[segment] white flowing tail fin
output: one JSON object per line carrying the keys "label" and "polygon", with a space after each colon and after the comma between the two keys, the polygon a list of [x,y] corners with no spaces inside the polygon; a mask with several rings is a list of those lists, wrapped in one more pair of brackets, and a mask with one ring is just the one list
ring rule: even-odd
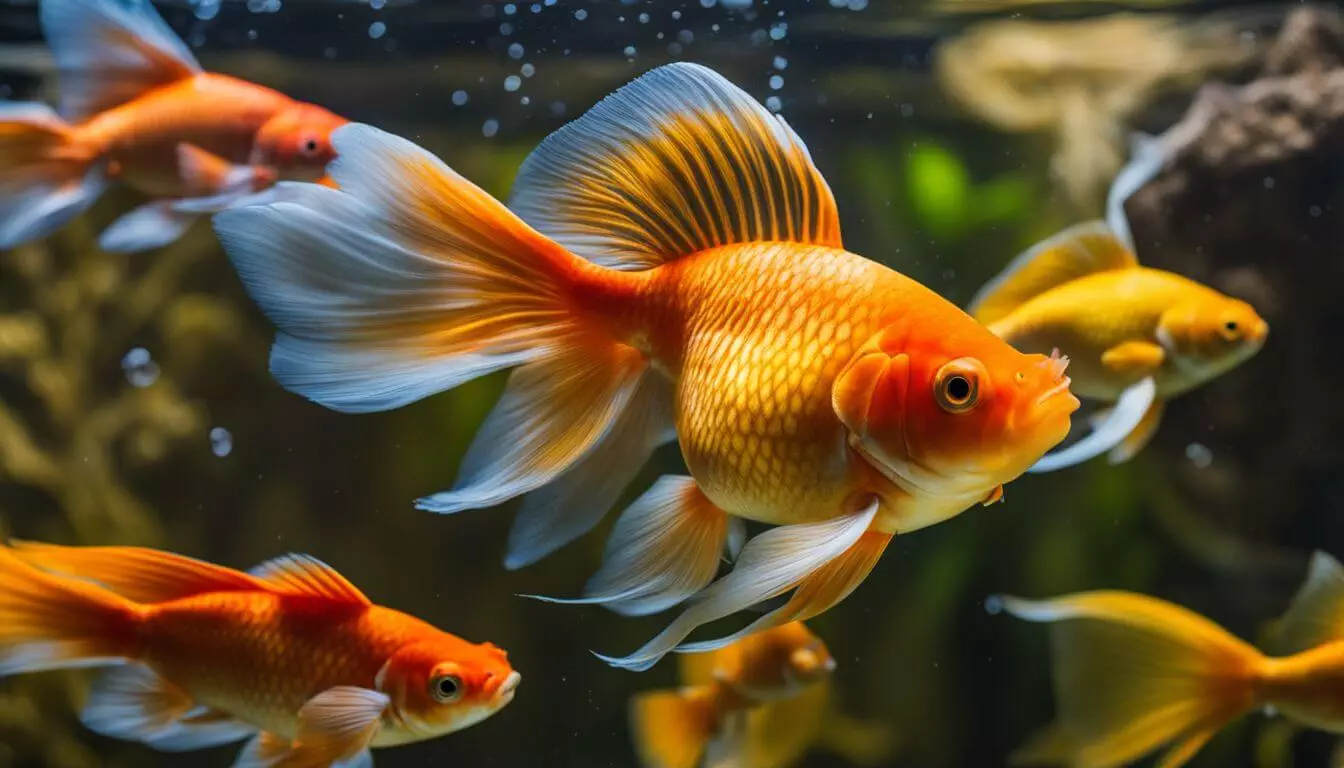
{"label": "white flowing tail fin", "polygon": [[506,391],[469,450],[454,489],[420,500],[419,507],[441,513],[491,506],[549,483],[585,456],[608,433],[638,388],[648,366],[641,352],[618,341],[586,315],[572,293],[583,280],[598,281],[608,272],[581,260],[526,225],[501,204],[416,145],[367,126],[353,125],[339,129],[334,138],[340,158],[329,170],[339,189],[309,184],[281,184],[265,203],[228,210],[215,217],[215,227],[252,297],[280,328],[270,366],[282,385],[328,407],[350,413],[393,409],[494,371],[515,367]]}
{"label": "white flowing tail fin", "polygon": [[45,105],[30,103],[0,103],[0,249],[7,249],[50,234],[86,209],[96,200],[104,185],[101,169],[96,166],[94,157],[80,146],[72,129]]}

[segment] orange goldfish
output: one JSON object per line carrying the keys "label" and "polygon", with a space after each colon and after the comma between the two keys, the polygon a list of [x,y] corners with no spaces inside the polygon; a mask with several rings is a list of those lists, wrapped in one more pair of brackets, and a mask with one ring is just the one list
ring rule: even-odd
{"label": "orange goldfish", "polygon": [[1159,765],[1177,768],[1193,758],[1209,739],[1234,720],[1256,709],[1271,708],[1298,724],[1344,734],[1344,580],[1344,569],[1335,558],[1319,551],[1314,556],[1305,582],[1277,626],[1278,648],[1284,655],[1268,656],[1195,612],[1157,599],[1127,592],[1089,592],[1040,601],[1003,598],[1003,607],[1011,614],[1030,621],[1054,622],[1055,680],[1059,711],[1057,722],[1015,756],[1020,764],[1059,764],[1105,768],[1131,763],[1164,746],[1170,746]]}
{"label": "orange goldfish", "polygon": [[[367,126],[347,126],[333,135],[339,158],[327,169],[340,191],[309,184],[279,185],[273,200],[220,213],[214,225],[252,297],[280,328],[270,365],[281,384],[337,411],[364,412],[395,408],[494,371],[513,368],[506,390],[469,449],[453,489],[419,500],[418,506],[441,514],[491,506],[528,493],[510,537],[507,567],[528,565],[593,528],[657,446],[677,439],[691,476],[665,476],[621,514],[602,565],[583,599],[629,615],[657,612],[698,596],[670,628],[630,657],[610,662],[645,670],[701,625],[794,589],[793,600],[755,622],[745,633],[816,615],[843,599],[869,572],[893,535],[932,525],[989,500],[1066,435],[1077,401],[1069,392],[1064,360],[1020,353],[920,283],[843,249],[834,199],[803,144],[784,122],[710,69],[678,63],[645,74],[542,143],[521,168],[510,210],[416,145]],[[746,543],[732,573],[712,585],[723,549],[740,550],[743,518],[777,526]]]}
{"label": "orange goldfish", "polygon": [[509,665],[505,652],[490,644],[474,645],[408,615],[374,604],[334,570],[311,557],[289,554],[246,573],[159,551],[126,547],[80,548],[23,543],[0,548],[0,675],[70,667],[115,666],[96,682],[81,720],[95,732],[174,752],[217,746],[250,738],[235,768],[349,766],[371,767],[370,748],[417,742],[460,730],[489,717],[511,701],[521,678]]}
{"label": "orange goldfish", "polygon": [[1261,349],[1268,334],[1268,325],[1247,303],[1170,272],[1142,267],[1137,260],[1123,206],[1124,200],[1160,168],[1162,156],[1159,140],[1139,139],[1134,161],[1122,171],[1110,193],[1108,222],[1091,222],[1072,227],[1026,251],[980,291],[970,306],[972,314],[1002,338],[1023,351],[1061,350],[1070,357],[1074,393],[1115,405],[1097,416],[1091,434],[1039,462],[1032,471],[1053,471],[1108,452],[1112,464],[1127,461],[1151,440],[1160,422],[1165,401],[1197,387],[1241,364]]}
{"label": "orange goldfish", "polygon": [[714,652],[681,656],[681,675],[684,688],[640,694],[633,699],[630,710],[631,726],[640,760],[644,768],[696,768],[701,765],[731,765],[737,768],[786,768],[800,759],[814,743],[823,742],[863,765],[879,763],[889,753],[890,739],[881,727],[847,721],[834,713],[830,677],[836,663],[823,642],[800,622],[793,622],[752,635]]}
{"label": "orange goldfish", "polygon": [[0,103],[0,249],[47,235],[90,206],[110,182],[119,181],[156,199],[113,224],[99,242],[106,250],[127,251],[155,248],[176,240],[198,216],[219,211],[278,176],[314,181],[334,155],[329,134],[347,121],[319,107],[298,102],[269,88],[204,70],[146,0],[41,0],[39,10],[42,27],[56,61],[61,86],[60,115],[40,103]]}

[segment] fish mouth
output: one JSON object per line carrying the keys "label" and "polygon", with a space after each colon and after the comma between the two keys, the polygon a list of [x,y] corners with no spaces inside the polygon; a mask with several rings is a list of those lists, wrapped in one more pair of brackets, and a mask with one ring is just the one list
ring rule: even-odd
{"label": "fish mouth", "polygon": [[511,702],[522,679],[521,674],[514,670],[500,685],[496,691],[495,696],[496,705],[501,707]]}
{"label": "fish mouth", "polygon": [[1065,375],[1058,383],[1038,397],[1034,405],[1040,407],[1045,405],[1054,398],[1062,394],[1066,395],[1074,401],[1070,411],[1076,409],[1079,405],[1076,397],[1070,392],[1071,378]]}

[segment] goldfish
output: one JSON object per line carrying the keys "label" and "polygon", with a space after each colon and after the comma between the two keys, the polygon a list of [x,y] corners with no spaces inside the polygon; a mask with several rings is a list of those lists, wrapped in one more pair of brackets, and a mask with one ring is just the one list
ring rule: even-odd
{"label": "goldfish", "polygon": [[1023,351],[1062,350],[1071,360],[1072,389],[1078,396],[1114,405],[1096,416],[1091,434],[1040,461],[1031,471],[1044,472],[1071,466],[1107,452],[1112,463],[1128,461],[1151,440],[1160,423],[1166,402],[1202,385],[1248,360],[1262,348],[1270,328],[1250,304],[1173,273],[1139,265],[1123,210],[1123,200],[1160,169],[1162,154],[1155,140],[1139,141],[1135,161],[1122,172],[1111,191],[1108,222],[1087,222],[1069,228],[1025,251],[973,298],[969,311],[996,334]]}
{"label": "goldfish", "polygon": [[94,684],[81,721],[95,732],[176,753],[248,740],[234,768],[347,766],[372,767],[371,748],[417,742],[464,729],[493,715],[512,700],[521,679],[502,650],[488,643],[475,645],[398,611],[376,605],[332,568],[307,555],[287,555],[242,572],[158,550],[124,547],[70,547],[18,542],[0,549],[0,675],[89,666],[111,667]]}
{"label": "goldfish", "polygon": [[756,634],[713,652],[681,656],[682,688],[638,694],[631,702],[630,721],[636,747],[643,768],[696,768],[701,765],[743,768],[786,768],[799,760],[814,743],[829,740],[836,749],[864,764],[875,764],[886,758],[891,740],[881,727],[845,721],[834,712],[830,682],[836,663],[823,641],[800,622],[791,622]]}
{"label": "goldfish", "polygon": [[[656,447],[676,440],[690,474],[663,476],[625,509],[611,534],[603,564],[577,602],[601,604],[627,616],[657,613],[697,597],[669,627],[633,655],[606,660],[626,669],[646,670],[699,626],[789,591],[793,598],[741,631],[751,632],[816,615],[842,600],[867,576],[893,535],[936,524],[978,503],[997,501],[1009,483],[1065,436],[1078,401],[1070,392],[1065,359],[1020,353],[928,287],[843,248],[835,201],[802,142],[786,123],[712,70],[681,62],[648,72],[545,140],[522,165],[507,208],[424,149],[373,127],[352,124],[333,133],[337,158],[327,169],[339,190],[301,183],[278,185],[273,199],[220,212],[214,226],[248,293],[279,329],[269,365],[279,384],[331,409],[354,413],[390,410],[495,371],[511,369],[505,391],[472,442],[452,488],[418,500],[418,508],[447,515],[526,496],[509,537],[506,568],[525,567],[588,531],[612,508]],[[775,526],[745,543],[744,519]],[[724,551],[737,556],[732,572],[714,582]],[[740,633],[695,646],[700,651],[732,643]]]}
{"label": "goldfish", "polygon": [[154,199],[113,223],[100,237],[101,248],[119,252],[151,249],[174,242],[196,219],[216,212],[279,178],[316,180],[333,156],[330,133],[347,121],[319,106],[298,102],[272,89],[224,75],[206,72],[147,0],[40,0],[40,23],[56,62],[60,88],[59,113],[40,103],[0,102],[0,249],[48,235],[89,207],[115,181]]}
{"label": "goldfish", "polygon": [[1052,622],[1055,685],[1059,712],[1057,722],[1014,756],[1018,764],[1063,764],[1101,768],[1130,764],[1163,747],[1169,747],[1159,765],[1176,768],[1191,760],[1216,733],[1233,721],[1257,709],[1274,710],[1294,723],[1338,734],[1344,732],[1344,639],[1344,569],[1336,559],[1319,550],[1313,555],[1306,579],[1274,631],[1277,655],[1267,655],[1196,612],[1152,597],[1117,591],[1088,592],[1039,601],[1002,597],[1002,606],[1012,615],[1033,622]]}

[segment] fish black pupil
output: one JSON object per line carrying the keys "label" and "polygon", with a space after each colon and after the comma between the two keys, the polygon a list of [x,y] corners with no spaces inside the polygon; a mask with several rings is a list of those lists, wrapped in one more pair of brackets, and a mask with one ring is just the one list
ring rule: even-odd
{"label": "fish black pupil", "polygon": [[1226,321],[1225,326],[1226,330],[1230,332],[1235,332],[1238,328],[1238,323],[1235,321]]}
{"label": "fish black pupil", "polygon": [[438,683],[438,690],[441,698],[449,699],[456,695],[458,687],[456,681],[451,678],[441,678]]}
{"label": "fish black pupil", "polygon": [[970,384],[968,380],[961,376],[954,376],[948,381],[947,392],[950,399],[958,402],[966,400],[970,395]]}
{"label": "fish black pupil", "polygon": [[306,140],[305,147],[306,151],[310,153],[316,152],[317,148],[317,141],[313,139]]}

